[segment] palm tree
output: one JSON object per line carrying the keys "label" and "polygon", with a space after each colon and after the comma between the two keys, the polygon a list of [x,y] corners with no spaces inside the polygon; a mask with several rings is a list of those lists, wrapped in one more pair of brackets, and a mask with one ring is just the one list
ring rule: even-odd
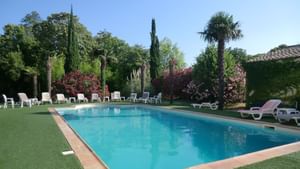
{"label": "palm tree", "polygon": [[51,97],[51,92],[52,86],[51,88],[52,80],[52,65],[51,58],[49,55],[47,62],[47,82],[48,92],[50,95]]}
{"label": "palm tree", "polygon": [[240,27],[240,23],[238,22],[234,22],[233,20],[233,16],[224,12],[219,12],[212,16],[212,17],[207,24],[203,32],[199,32],[204,40],[210,43],[214,43],[217,42],[218,44],[218,84],[219,88],[218,93],[219,109],[223,111],[224,105],[224,55],[225,43],[230,41],[231,40],[235,40],[239,39],[243,36]]}
{"label": "palm tree", "polygon": [[106,81],[105,72],[107,64],[107,59],[109,58],[110,54],[110,53],[104,51],[106,50],[101,49],[97,49],[94,51],[94,55],[100,57],[101,64],[100,67],[100,72],[101,86],[103,97],[107,96],[106,95],[105,90]]}
{"label": "palm tree", "polygon": [[174,90],[174,69],[176,65],[176,59],[172,56],[171,55],[169,62],[169,74],[171,82],[170,83],[170,104],[173,104]]}

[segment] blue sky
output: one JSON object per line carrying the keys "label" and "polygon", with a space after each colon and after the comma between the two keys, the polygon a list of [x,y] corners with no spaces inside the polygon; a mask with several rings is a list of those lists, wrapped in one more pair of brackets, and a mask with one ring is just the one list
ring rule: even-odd
{"label": "blue sky", "polygon": [[[194,64],[196,56],[208,45],[200,37],[197,32],[202,31],[212,15],[219,11],[224,11],[233,15],[236,21],[240,21],[244,37],[240,40],[227,44],[227,47],[237,47],[246,49],[249,54],[263,53],[276,46],[283,44],[293,45],[300,43],[300,1],[296,0],[213,0],[123,0],[38,0],[1,0],[0,13],[0,28],[9,23],[19,24],[21,19],[28,13],[32,11],[37,11],[44,20],[49,14],[64,11],[69,12],[71,3],[73,4],[74,14],[80,17],[80,22],[84,24],[93,35],[104,29],[124,40],[130,44],[140,44],[148,48],[150,45],[150,38],[151,18],[156,18],[157,32],[159,38],[168,37],[185,53],[185,61],[190,65]],[[2,29],[0,33],[3,33]]]}

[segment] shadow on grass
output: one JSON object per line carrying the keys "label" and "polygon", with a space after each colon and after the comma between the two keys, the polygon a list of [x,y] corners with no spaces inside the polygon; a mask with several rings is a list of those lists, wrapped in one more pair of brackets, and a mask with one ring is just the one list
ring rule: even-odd
{"label": "shadow on grass", "polygon": [[32,115],[50,115],[50,112],[34,112],[32,113],[30,114]]}

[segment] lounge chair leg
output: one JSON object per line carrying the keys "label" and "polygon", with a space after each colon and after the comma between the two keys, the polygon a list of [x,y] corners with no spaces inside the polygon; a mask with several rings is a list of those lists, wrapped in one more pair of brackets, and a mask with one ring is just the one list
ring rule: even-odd
{"label": "lounge chair leg", "polygon": [[244,113],[240,112],[240,114],[242,118],[246,118],[250,116],[249,115],[248,113]]}
{"label": "lounge chair leg", "polygon": [[261,120],[263,115],[262,112],[261,114],[260,112],[257,117],[254,115],[257,115],[257,114],[252,114],[253,119],[256,120]]}
{"label": "lounge chair leg", "polygon": [[300,122],[298,121],[299,119],[298,118],[294,118],[295,122],[296,122],[297,126],[300,126]]}

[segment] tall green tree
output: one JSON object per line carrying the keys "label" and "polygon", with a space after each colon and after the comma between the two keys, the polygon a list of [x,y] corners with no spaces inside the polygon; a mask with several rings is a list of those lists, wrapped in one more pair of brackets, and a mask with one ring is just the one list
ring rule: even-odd
{"label": "tall green tree", "polygon": [[21,20],[22,24],[25,28],[27,34],[31,34],[32,36],[32,30],[33,26],[37,24],[42,22],[42,20],[38,12],[34,11],[32,11],[32,12],[28,14]]}
{"label": "tall green tree", "polygon": [[67,48],[67,52],[65,66],[65,70],[67,73],[76,70],[78,70],[80,61],[80,59],[78,47],[78,42],[75,30],[75,28],[73,20],[73,10],[71,6],[71,8],[70,17],[68,25],[68,35]]}
{"label": "tall green tree", "polygon": [[156,28],[155,19],[152,19],[151,30],[150,35],[151,39],[150,54],[150,71],[151,81],[159,76],[160,66],[160,61],[159,44],[159,40],[156,34]]}
{"label": "tall green tree", "polygon": [[204,40],[210,43],[214,43],[217,42],[218,44],[218,93],[219,109],[223,111],[224,105],[224,57],[225,43],[234,40],[240,39],[242,36],[242,32],[240,28],[240,23],[233,20],[233,16],[224,12],[218,12],[209,20],[203,32],[199,32]]}
{"label": "tall green tree", "polygon": [[162,70],[168,70],[169,61],[171,58],[175,58],[177,63],[175,67],[175,69],[181,69],[185,67],[186,65],[185,61],[184,60],[184,53],[178,48],[177,44],[173,44],[171,40],[168,38],[164,38],[164,39],[160,41],[160,48],[159,46],[160,52],[160,56],[161,60],[160,62]]}

